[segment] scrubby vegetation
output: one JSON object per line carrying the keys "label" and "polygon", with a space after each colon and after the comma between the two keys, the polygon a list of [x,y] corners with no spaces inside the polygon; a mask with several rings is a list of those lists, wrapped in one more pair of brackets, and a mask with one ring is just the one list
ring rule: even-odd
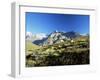
{"label": "scrubby vegetation", "polygon": [[[89,64],[90,60],[89,62],[90,58],[89,60],[89,42],[88,37],[87,39],[83,40],[85,39],[76,39],[68,41],[66,41],[59,43],[51,45],[38,46],[31,43],[28,43],[26,44],[28,48],[27,50],[26,48],[26,67],[42,66],[51,66],[66,65],[74,65],[85,64]],[[30,47],[28,47],[28,46],[32,46]]]}

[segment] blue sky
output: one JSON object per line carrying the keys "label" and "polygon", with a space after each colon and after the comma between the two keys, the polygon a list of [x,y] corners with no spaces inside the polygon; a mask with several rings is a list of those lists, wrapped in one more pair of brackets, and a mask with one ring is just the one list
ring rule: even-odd
{"label": "blue sky", "polygon": [[38,13],[30,12],[26,12],[25,17],[26,15],[26,32],[32,32],[33,34],[42,33],[49,34],[54,31],[56,30],[58,31],[62,31],[66,32],[71,31],[79,32],[81,34],[85,34],[89,33],[89,15],[83,15],[67,14],[59,14],[43,13]]}

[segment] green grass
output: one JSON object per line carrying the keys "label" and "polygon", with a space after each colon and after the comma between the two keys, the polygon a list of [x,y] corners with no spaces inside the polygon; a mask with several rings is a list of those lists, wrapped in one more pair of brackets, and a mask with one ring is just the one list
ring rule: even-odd
{"label": "green grass", "polygon": [[34,44],[30,41],[26,41],[26,55],[30,54],[35,50],[41,47],[39,46]]}
{"label": "green grass", "polygon": [[72,42],[74,43],[69,42],[65,42],[57,44],[43,46],[41,47],[36,45],[30,42],[27,42],[26,44],[27,46],[26,51],[27,49],[27,54],[31,56],[29,57],[26,56],[26,67],[42,66],[49,66],[64,65],[70,65],[85,64],[89,64],[89,45],[88,43],[90,42],[86,41],[81,41],[77,40],[77,41]]}

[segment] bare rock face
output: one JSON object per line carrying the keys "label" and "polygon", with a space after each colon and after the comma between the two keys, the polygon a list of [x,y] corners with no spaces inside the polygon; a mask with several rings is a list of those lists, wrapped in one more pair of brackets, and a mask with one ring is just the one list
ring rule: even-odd
{"label": "bare rock face", "polygon": [[48,36],[48,38],[46,40],[46,42],[45,40],[43,44],[46,45],[50,45],[63,42],[69,40],[73,39],[77,37],[78,37],[82,36],[78,33],[71,31],[73,32],[58,32],[57,30],[53,32]]}

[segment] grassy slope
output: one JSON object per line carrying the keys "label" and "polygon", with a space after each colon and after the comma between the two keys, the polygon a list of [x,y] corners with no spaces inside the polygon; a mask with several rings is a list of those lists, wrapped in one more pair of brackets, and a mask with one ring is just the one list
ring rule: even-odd
{"label": "grassy slope", "polygon": [[68,41],[70,42],[64,41],[66,42],[50,45],[40,47],[36,45],[31,43],[32,42],[27,42],[27,44],[26,44],[28,48],[27,47],[28,55],[30,54],[28,53],[34,53],[35,55],[36,56],[31,55],[33,56],[30,55],[30,57],[26,59],[26,66],[30,67],[37,66],[49,66],[64,65],[69,65],[84,64],[89,64],[89,48],[88,44],[89,46],[88,42],[89,44],[88,38],[84,37],[82,37],[75,39],[74,42]]}
{"label": "grassy slope", "polygon": [[26,54],[28,54],[32,53],[32,51],[39,48],[39,46],[34,44],[30,41],[26,41]]}

